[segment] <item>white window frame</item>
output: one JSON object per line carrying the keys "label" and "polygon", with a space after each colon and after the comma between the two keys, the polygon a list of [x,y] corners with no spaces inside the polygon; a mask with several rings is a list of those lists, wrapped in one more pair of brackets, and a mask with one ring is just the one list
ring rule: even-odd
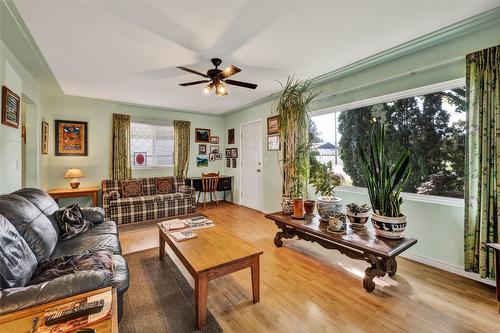
{"label": "white window frame", "polygon": [[[362,100],[331,107],[314,111],[311,112],[310,116],[313,117],[326,114],[352,110],[359,108],[406,98],[424,95],[441,91],[463,87],[465,86],[465,78],[461,78],[416,88],[379,96]],[[447,197],[403,192],[401,195],[403,199],[409,201],[431,203],[459,207],[464,207],[464,199],[460,198]],[[367,189],[365,188],[353,186],[338,186],[336,190],[354,193],[359,193],[368,195]]]}
{"label": "white window frame", "polygon": [[[153,139],[153,162],[155,165],[137,166],[131,165],[131,168],[134,170],[160,169],[164,169],[173,168],[174,166],[173,164],[161,165],[156,165],[156,141],[157,141],[156,134],[156,130]],[[149,125],[155,127],[173,127],[173,122],[160,122],[156,120],[137,120],[131,119],[131,126],[133,123],[140,124]],[[175,153],[175,141],[174,143],[174,155]],[[131,134],[130,140],[132,140],[132,136]],[[130,149],[132,146],[130,142]],[[131,150],[131,156],[133,153]],[[132,155],[131,158],[132,160]]]}

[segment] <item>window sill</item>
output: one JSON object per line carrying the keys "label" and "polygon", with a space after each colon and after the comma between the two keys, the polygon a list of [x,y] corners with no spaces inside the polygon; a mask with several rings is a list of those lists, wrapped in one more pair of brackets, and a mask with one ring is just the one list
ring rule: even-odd
{"label": "window sill", "polygon": [[167,165],[165,166],[155,166],[137,167],[132,167],[132,170],[136,170],[134,171],[141,170],[150,170],[167,169],[171,169],[175,167],[172,165]]}
{"label": "window sill", "polygon": [[[406,201],[427,203],[443,205],[464,208],[464,199],[459,198],[445,197],[426,195],[411,193],[402,193],[401,196]],[[368,195],[367,189],[353,186],[339,186],[335,190],[345,192],[365,194]]]}

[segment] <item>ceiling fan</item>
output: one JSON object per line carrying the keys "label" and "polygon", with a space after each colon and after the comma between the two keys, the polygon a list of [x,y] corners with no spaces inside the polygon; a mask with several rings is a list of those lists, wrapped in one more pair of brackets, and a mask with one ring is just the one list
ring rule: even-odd
{"label": "ceiling fan", "polygon": [[200,84],[205,83],[209,83],[204,87],[204,92],[208,94],[215,88],[215,94],[218,96],[223,96],[228,95],[227,89],[224,84],[233,85],[251,89],[256,89],[257,85],[255,84],[239,81],[229,79],[227,78],[241,71],[242,70],[233,65],[229,65],[228,67],[222,70],[217,67],[222,63],[222,60],[218,58],[212,58],[211,61],[215,68],[213,69],[209,69],[206,74],[181,66],[176,68],[195,74],[199,75],[207,79],[202,80],[178,84],[184,86],[188,86]]}

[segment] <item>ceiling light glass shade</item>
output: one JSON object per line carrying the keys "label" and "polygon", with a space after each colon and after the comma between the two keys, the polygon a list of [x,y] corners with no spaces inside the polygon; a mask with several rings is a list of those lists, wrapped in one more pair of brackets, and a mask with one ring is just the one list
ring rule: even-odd
{"label": "ceiling light glass shade", "polygon": [[204,88],[204,92],[207,94],[209,94],[211,91],[214,85],[213,82],[211,82]]}
{"label": "ceiling light glass shade", "polygon": [[216,95],[219,96],[224,96],[228,94],[227,91],[227,90],[223,84],[221,83],[219,83],[216,87]]}

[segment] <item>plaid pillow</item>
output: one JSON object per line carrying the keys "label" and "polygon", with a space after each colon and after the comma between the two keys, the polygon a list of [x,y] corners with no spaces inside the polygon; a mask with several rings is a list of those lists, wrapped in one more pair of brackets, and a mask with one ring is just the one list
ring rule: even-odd
{"label": "plaid pillow", "polygon": [[156,193],[159,194],[169,194],[174,193],[174,178],[172,177],[164,177],[160,178],[156,178]]}
{"label": "plaid pillow", "polygon": [[130,197],[134,197],[143,196],[142,181],[140,180],[122,180],[121,183],[121,193],[123,198]]}

